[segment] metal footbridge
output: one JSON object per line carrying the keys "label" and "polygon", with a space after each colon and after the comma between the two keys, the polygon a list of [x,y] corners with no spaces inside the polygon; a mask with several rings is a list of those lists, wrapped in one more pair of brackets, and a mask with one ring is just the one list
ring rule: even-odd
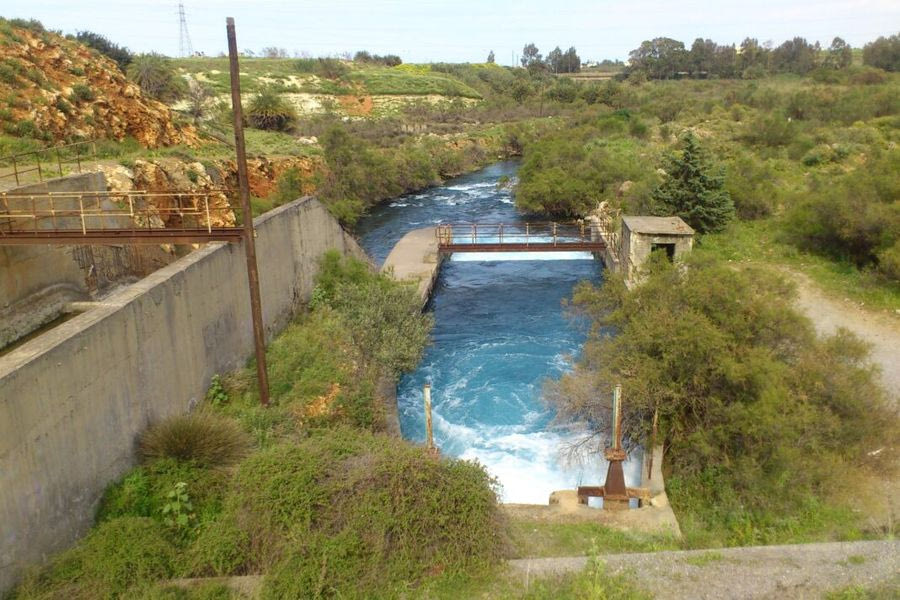
{"label": "metal footbridge", "polygon": [[602,231],[597,225],[588,223],[524,223],[508,224],[465,223],[461,224],[441,224],[435,228],[439,253],[474,252],[544,252],[548,251],[565,252],[577,251],[600,252],[606,248]]}

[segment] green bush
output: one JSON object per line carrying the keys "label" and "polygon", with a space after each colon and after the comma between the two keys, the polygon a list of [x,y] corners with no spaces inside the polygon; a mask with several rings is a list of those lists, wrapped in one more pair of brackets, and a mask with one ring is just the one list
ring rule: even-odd
{"label": "green bush", "polygon": [[575,293],[575,303],[594,320],[594,331],[573,374],[565,376],[557,388],[550,388],[561,419],[594,423],[603,432],[609,419],[609,397],[614,384],[621,384],[627,401],[624,420],[629,440],[647,439],[657,410],[660,439],[667,449],[669,497],[685,531],[714,531],[715,543],[741,544],[813,539],[818,536],[857,535],[860,522],[845,503],[831,494],[847,472],[884,476],[894,468],[896,455],[872,457],[866,453],[897,435],[897,424],[872,369],[868,366],[865,345],[845,331],[831,338],[817,339],[810,322],[793,308],[791,286],[776,275],[761,269],[737,269],[695,254],[682,269],[659,257],[651,261],[642,284],[629,292],[621,278],[610,276],[600,290],[584,284]]}
{"label": "green bush", "polygon": [[121,71],[125,72],[133,57],[132,53],[125,47],[119,46],[111,41],[103,35],[89,31],[78,31],[76,34],[76,40],[97,51],[101,54],[113,60],[117,65]]}
{"label": "green bush", "polygon": [[175,101],[183,97],[187,90],[187,85],[182,77],[178,73],[173,62],[167,57],[154,53],[137,55],[133,57],[127,68],[127,74],[129,79],[139,85],[142,91],[146,96],[166,103]]}
{"label": "green bush", "polygon": [[296,123],[297,115],[293,105],[282,96],[271,88],[265,88],[252,98],[248,104],[246,115],[250,126],[259,129],[277,131],[286,131],[292,128]]}
{"label": "green bush", "polygon": [[373,273],[359,260],[342,256],[336,251],[329,251],[322,257],[317,284],[324,292],[326,303],[338,312],[348,327],[354,343],[359,350],[362,360],[394,376],[413,369],[421,359],[433,324],[433,317],[420,313],[421,301],[414,286],[399,284],[387,275]]}
{"label": "green bush", "polygon": [[216,415],[208,411],[201,411],[170,417],[150,427],[141,437],[139,451],[144,460],[170,458],[181,461],[191,461],[201,465],[218,466],[231,464],[243,457],[248,449],[248,439],[234,422]]}
{"label": "green bush", "polygon": [[88,102],[94,100],[96,96],[94,91],[88,85],[82,84],[76,84],[72,86],[72,91],[69,99],[74,103]]}
{"label": "green bush", "polygon": [[[331,429],[293,444],[279,445],[251,457],[238,469],[222,521],[222,531],[230,532],[233,542],[225,547],[243,548],[224,563],[238,571],[262,569],[270,572],[265,581],[264,597],[286,597],[302,583],[321,590],[324,596],[372,597],[401,582],[415,582],[430,572],[453,571],[498,560],[506,542],[500,537],[500,517],[493,481],[475,464],[449,459],[434,459],[423,450],[395,438],[376,436],[347,429]],[[243,555],[244,565],[234,566],[234,557]]]}
{"label": "green bush", "polygon": [[793,206],[786,215],[784,225],[784,237],[801,248],[854,263],[858,268],[877,264],[879,253],[893,246],[900,237],[900,206],[896,201],[900,194],[900,181],[896,176],[900,163],[896,153],[887,153],[883,156],[870,158],[867,168],[855,171],[841,178],[829,177],[813,181],[808,195]]}
{"label": "green bush", "polygon": [[161,525],[151,519],[135,517],[123,517],[105,522],[95,529],[75,547],[54,558],[46,567],[29,574],[13,593],[12,598],[18,600],[61,598],[105,599],[132,598],[145,583],[171,577],[177,569],[177,557],[175,549],[168,540]]}
{"label": "green bush", "polygon": [[221,511],[222,499],[228,476],[224,470],[203,468],[193,463],[179,462],[173,459],[160,459],[136,468],[118,482],[109,486],[105,492],[98,511],[97,521],[102,522],[121,517],[150,517],[162,523],[164,519],[164,507],[169,501],[168,495],[178,483],[185,483],[199,525],[212,519]]}

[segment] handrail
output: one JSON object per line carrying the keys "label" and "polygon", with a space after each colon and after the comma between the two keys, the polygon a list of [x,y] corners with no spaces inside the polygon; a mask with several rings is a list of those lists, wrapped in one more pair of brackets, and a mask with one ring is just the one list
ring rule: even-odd
{"label": "handrail", "polygon": [[172,243],[238,239],[242,235],[241,216],[230,201],[228,190],[217,189],[197,192],[102,191],[92,192],[56,192],[37,194],[0,193],[0,244],[55,243],[108,243],[115,241],[162,243],[171,238]]}
{"label": "handrail", "polygon": [[538,250],[583,250],[598,251],[605,248],[605,241],[600,228],[595,224],[583,222],[566,223],[550,222],[537,223],[527,222],[525,223],[468,223],[438,224],[435,229],[439,250],[446,252],[469,251]]}
{"label": "handrail", "polygon": [[[0,173],[0,180],[11,177],[15,177],[16,187],[22,184],[20,176],[37,171],[39,182],[43,182],[45,165],[41,165],[41,156],[50,153],[55,153],[56,171],[59,177],[63,177],[63,164],[70,164],[74,162],[77,166],[77,172],[81,174],[82,159],[96,158],[96,144],[94,140],[75,142],[30,151],[0,156],[0,165],[11,163],[12,173]],[[77,152],[74,157],[66,157],[60,152],[70,148],[90,147],[89,153]],[[35,156],[34,163],[29,162],[22,166],[21,157]],[[48,162],[53,163],[51,156]],[[34,164],[27,168],[24,167]]]}

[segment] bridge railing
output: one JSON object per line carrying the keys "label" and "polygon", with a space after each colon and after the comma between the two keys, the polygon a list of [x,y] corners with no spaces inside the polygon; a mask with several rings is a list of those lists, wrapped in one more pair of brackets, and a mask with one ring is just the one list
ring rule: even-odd
{"label": "bridge railing", "polygon": [[59,192],[40,194],[19,194],[0,192],[0,244],[52,243],[61,240],[73,240],[77,243],[109,243],[116,240],[153,243],[156,239],[169,237],[183,239],[186,243],[239,238],[241,234],[241,216],[230,201],[225,190],[213,190],[201,192],[175,193],[149,193],[144,191],[112,192]]}
{"label": "bridge railing", "polygon": [[467,246],[473,249],[482,248],[519,250],[556,248],[565,249],[581,248],[586,249],[598,249],[604,246],[599,226],[587,222],[571,223],[540,222],[538,223],[459,223],[438,225],[436,231],[439,247],[446,249],[465,250]]}

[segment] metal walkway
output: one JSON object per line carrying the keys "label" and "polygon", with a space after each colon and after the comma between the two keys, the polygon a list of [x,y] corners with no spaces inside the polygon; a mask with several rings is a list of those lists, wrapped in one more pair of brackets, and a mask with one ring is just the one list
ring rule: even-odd
{"label": "metal walkway", "polygon": [[203,243],[213,241],[238,241],[244,235],[239,212],[229,200],[226,189],[205,192],[179,193],[151,193],[140,191],[116,192],[61,192],[37,194],[0,193],[0,245],[55,244],[124,244]]}
{"label": "metal walkway", "polygon": [[599,252],[607,248],[600,229],[595,225],[583,223],[542,223],[496,224],[443,224],[436,227],[439,253],[469,252],[491,252],[578,251]]}

